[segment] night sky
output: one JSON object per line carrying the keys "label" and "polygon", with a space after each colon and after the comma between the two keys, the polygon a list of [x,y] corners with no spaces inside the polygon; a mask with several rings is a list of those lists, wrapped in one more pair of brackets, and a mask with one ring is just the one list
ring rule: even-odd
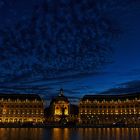
{"label": "night sky", "polygon": [[131,92],[140,92],[140,35],[140,0],[67,0],[0,0],[0,80],[0,87],[1,93],[14,93],[38,93],[47,100],[50,100],[53,96],[57,95],[60,88],[63,88],[66,96],[68,96],[71,101],[76,102],[86,94],[121,94]]}

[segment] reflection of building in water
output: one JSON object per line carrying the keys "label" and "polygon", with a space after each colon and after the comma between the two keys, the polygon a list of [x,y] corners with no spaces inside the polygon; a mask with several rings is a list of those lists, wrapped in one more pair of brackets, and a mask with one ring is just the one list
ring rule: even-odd
{"label": "reflection of building in water", "polygon": [[9,123],[18,122],[24,123],[25,122],[34,122],[36,123],[43,122],[44,115],[44,111],[43,102],[39,95],[33,94],[0,94],[0,122],[5,122]]}
{"label": "reflection of building in water", "polygon": [[82,99],[79,104],[79,115],[80,123],[83,124],[113,124],[117,123],[134,124],[140,124],[140,95],[139,93],[136,93],[132,94],[114,95],[85,95]]}
{"label": "reflection of building in water", "polygon": [[64,93],[63,89],[60,89],[60,92],[58,96],[57,96],[53,99],[52,100],[50,104],[50,111],[51,119],[50,117],[51,121],[60,121],[61,117],[64,116],[66,117],[66,120],[69,115],[69,101],[67,97],[63,95],[65,94]]}

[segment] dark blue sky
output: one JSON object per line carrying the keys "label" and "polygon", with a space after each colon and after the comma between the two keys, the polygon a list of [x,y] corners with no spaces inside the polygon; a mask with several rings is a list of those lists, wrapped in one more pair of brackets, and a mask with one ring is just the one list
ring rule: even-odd
{"label": "dark blue sky", "polygon": [[[102,14],[102,19],[99,23],[104,19],[108,18],[107,24],[111,24],[110,28],[112,28],[111,32],[119,28],[121,33],[114,39],[110,39],[113,41],[108,41],[108,37],[103,40],[107,40],[102,43],[102,38],[99,42],[102,44],[106,41],[113,50],[113,52],[109,52],[106,59],[111,59],[111,63],[103,63],[98,66],[97,64],[89,68],[84,64],[87,63],[91,64],[91,61],[94,61],[94,57],[89,60],[85,57],[83,59],[85,63],[81,63],[80,66],[76,64],[76,72],[71,69],[68,69],[67,64],[61,66],[67,68],[65,69],[56,68],[56,65],[60,65],[59,62],[51,69],[47,71],[50,74],[55,75],[54,77],[48,78],[40,77],[40,73],[45,72],[39,69],[37,72],[31,68],[30,70],[33,74],[30,79],[19,78],[16,77],[9,81],[6,79],[8,78],[6,74],[9,73],[10,69],[13,70],[12,65],[8,65],[7,69],[9,70],[3,69],[8,73],[4,73],[1,77],[6,76],[5,80],[1,80],[1,88],[1,92],[34,92],[39,93],[47,99],[57,94],[59,88],[64,88],[66,95],[70,97],[72,100],[81,98],[85,94],[93,94],[102,93],[111,94],[131,92],[135,92],[140,90],[140,30],[140,3],[138,0],[132,1],[133,0],[124,0],[124,2],[115,0],[109,4],[109,0],[105,1],[100,0],[101,4],[105,3],[104,7],[99,8],[99,13],[96,16],[99,14]],[[45,0],[0,0],[0,28],[3,29],[7,27],[11,29],[19,22],[24,25],[26,25],[26,22],[30,21],[33,12],[36,6],[40,6]],[[36,56],[30,57],[26,60],[27,55],[24,59],[21,59],[21,65],[27,63],[24,67],[24,69],[29,69],[28,62],[32,66],[32,62],[36,62]],[[68,38],[69,43],[65,42],[63,43],[70,44],[68,47],[70,47],[74,44],[79,44],[69,37]],[[0,52],[1,57],[5,53],[12,56],[9,48],[8,52],[5,50]],[[70,18],[66,13],[59,13],[59,7],[58,9],[59,16]],[[42,58],[38,63],[41,65],[48,63]],[[40,12],[36,12],[38,16],[43,16],[44,12],[43,13],[39,8]],[[21,69],[17,68],[14,69],[14,73],[16,72],[21,75],[17,72],[22,71],[22,66]],[[11,57],[6,60],[6,64],[11,61]],[[53,40],[56,47],[59,42]],[[48,23],[48,28],[50,28],[49,35],[52,31]],[[50,15],[50,21],[52,16],[56,15],[52,13]],[[91,27],[91,35],[94,35]],[[16,31],[14,36],[13,34],[13,38],[16,38]],[[77,69],[80,68],[80,72],[77,73]],[[53,71],[53,69],[59,69],[59,71]],[[41,52],[39,57],[43,57],[43,53],[42,55]],[[19,55],[23,56],[21,50]],[[10,63],[12,63],[16,60],[19,56]],[[94,7],[90,7],[94,12]],[[35,28],[31,25],[27,27]],[[82,28],[88,29],[84,25]],[[5,63],[5,59],[4,62],[1,58],[1,62]],[[86,24],[88,24],[92,21],[87,22],[87,19]],[[82,36],[78,36],[80,38],[85,38]],[[26,43],[22,46],[26,46],[28,50]],[[13,68],[14,67],[18,66],[13,64]],[[105,11],[103,15],[101,12],[103,11]],[[79,14],[79,18],[83,16]],[[41,42],[45,41],[41,38]],[[1,42],[1,49],[3,46]],[[98,67],[95,71],[96,65]],[[55,27],[53,31],[55,33]],[[90,55],[86,55],[90,58]],[[75,74],[69,74],[70,72]],[[42,25],[41,21],[39,24]],[[75,32],[76,30],[71,29]],[[3,65],[1,63],[1,68]],[[59,75],[61,77],[56,77]],[[129,1],[130,4],[127,4]],[[65,45],[62,46],[65,48]],[[69,54],[66,55],[69,57]],[[65,72],[68,71],[68,74]],[[92,42],[96,42],[96,40]],[[13,55],[17,55],[16,53]],[[38,35],[41,36],[41,34]],[[76,38],[76,36],[73,37]],[[54,62],[57,63],[57,61]]]}

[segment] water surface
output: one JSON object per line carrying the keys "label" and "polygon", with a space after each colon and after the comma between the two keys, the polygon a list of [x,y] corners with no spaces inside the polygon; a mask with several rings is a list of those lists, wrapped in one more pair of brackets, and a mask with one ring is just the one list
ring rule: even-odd
{"label": "water surface", "polygon": [[140,140],[140,128],[50,128],[52,129],[44,128],[0,128],[0,140]]}

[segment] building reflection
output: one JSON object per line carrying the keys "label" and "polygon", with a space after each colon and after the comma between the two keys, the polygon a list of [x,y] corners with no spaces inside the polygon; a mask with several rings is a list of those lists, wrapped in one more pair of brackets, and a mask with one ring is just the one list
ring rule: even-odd
{"label": "building reflection", "polygon": [[126,140],[132,139],[130,140],[139,140],[140,138],[140,128],[75,128],[77,129],[71,128],[54,128],[50,129],[36,128],[0,128],[0,140],[78,140],[78,139],[83,140],[87,139],[88,140]]}
{"label": "building reflection", "polygon": [[54,128],[52,134],[52,136],[53,140],[69,140],[70,136],[69,138],[69,131],[71,131],[67,128]]}
{"label": "building reflection", "polygon": [[26,140],[30,139],[29,140],[33,139],[34,140],[38,140],[43,139],[42,129],[38,128],[0,128],[0,140]]}

